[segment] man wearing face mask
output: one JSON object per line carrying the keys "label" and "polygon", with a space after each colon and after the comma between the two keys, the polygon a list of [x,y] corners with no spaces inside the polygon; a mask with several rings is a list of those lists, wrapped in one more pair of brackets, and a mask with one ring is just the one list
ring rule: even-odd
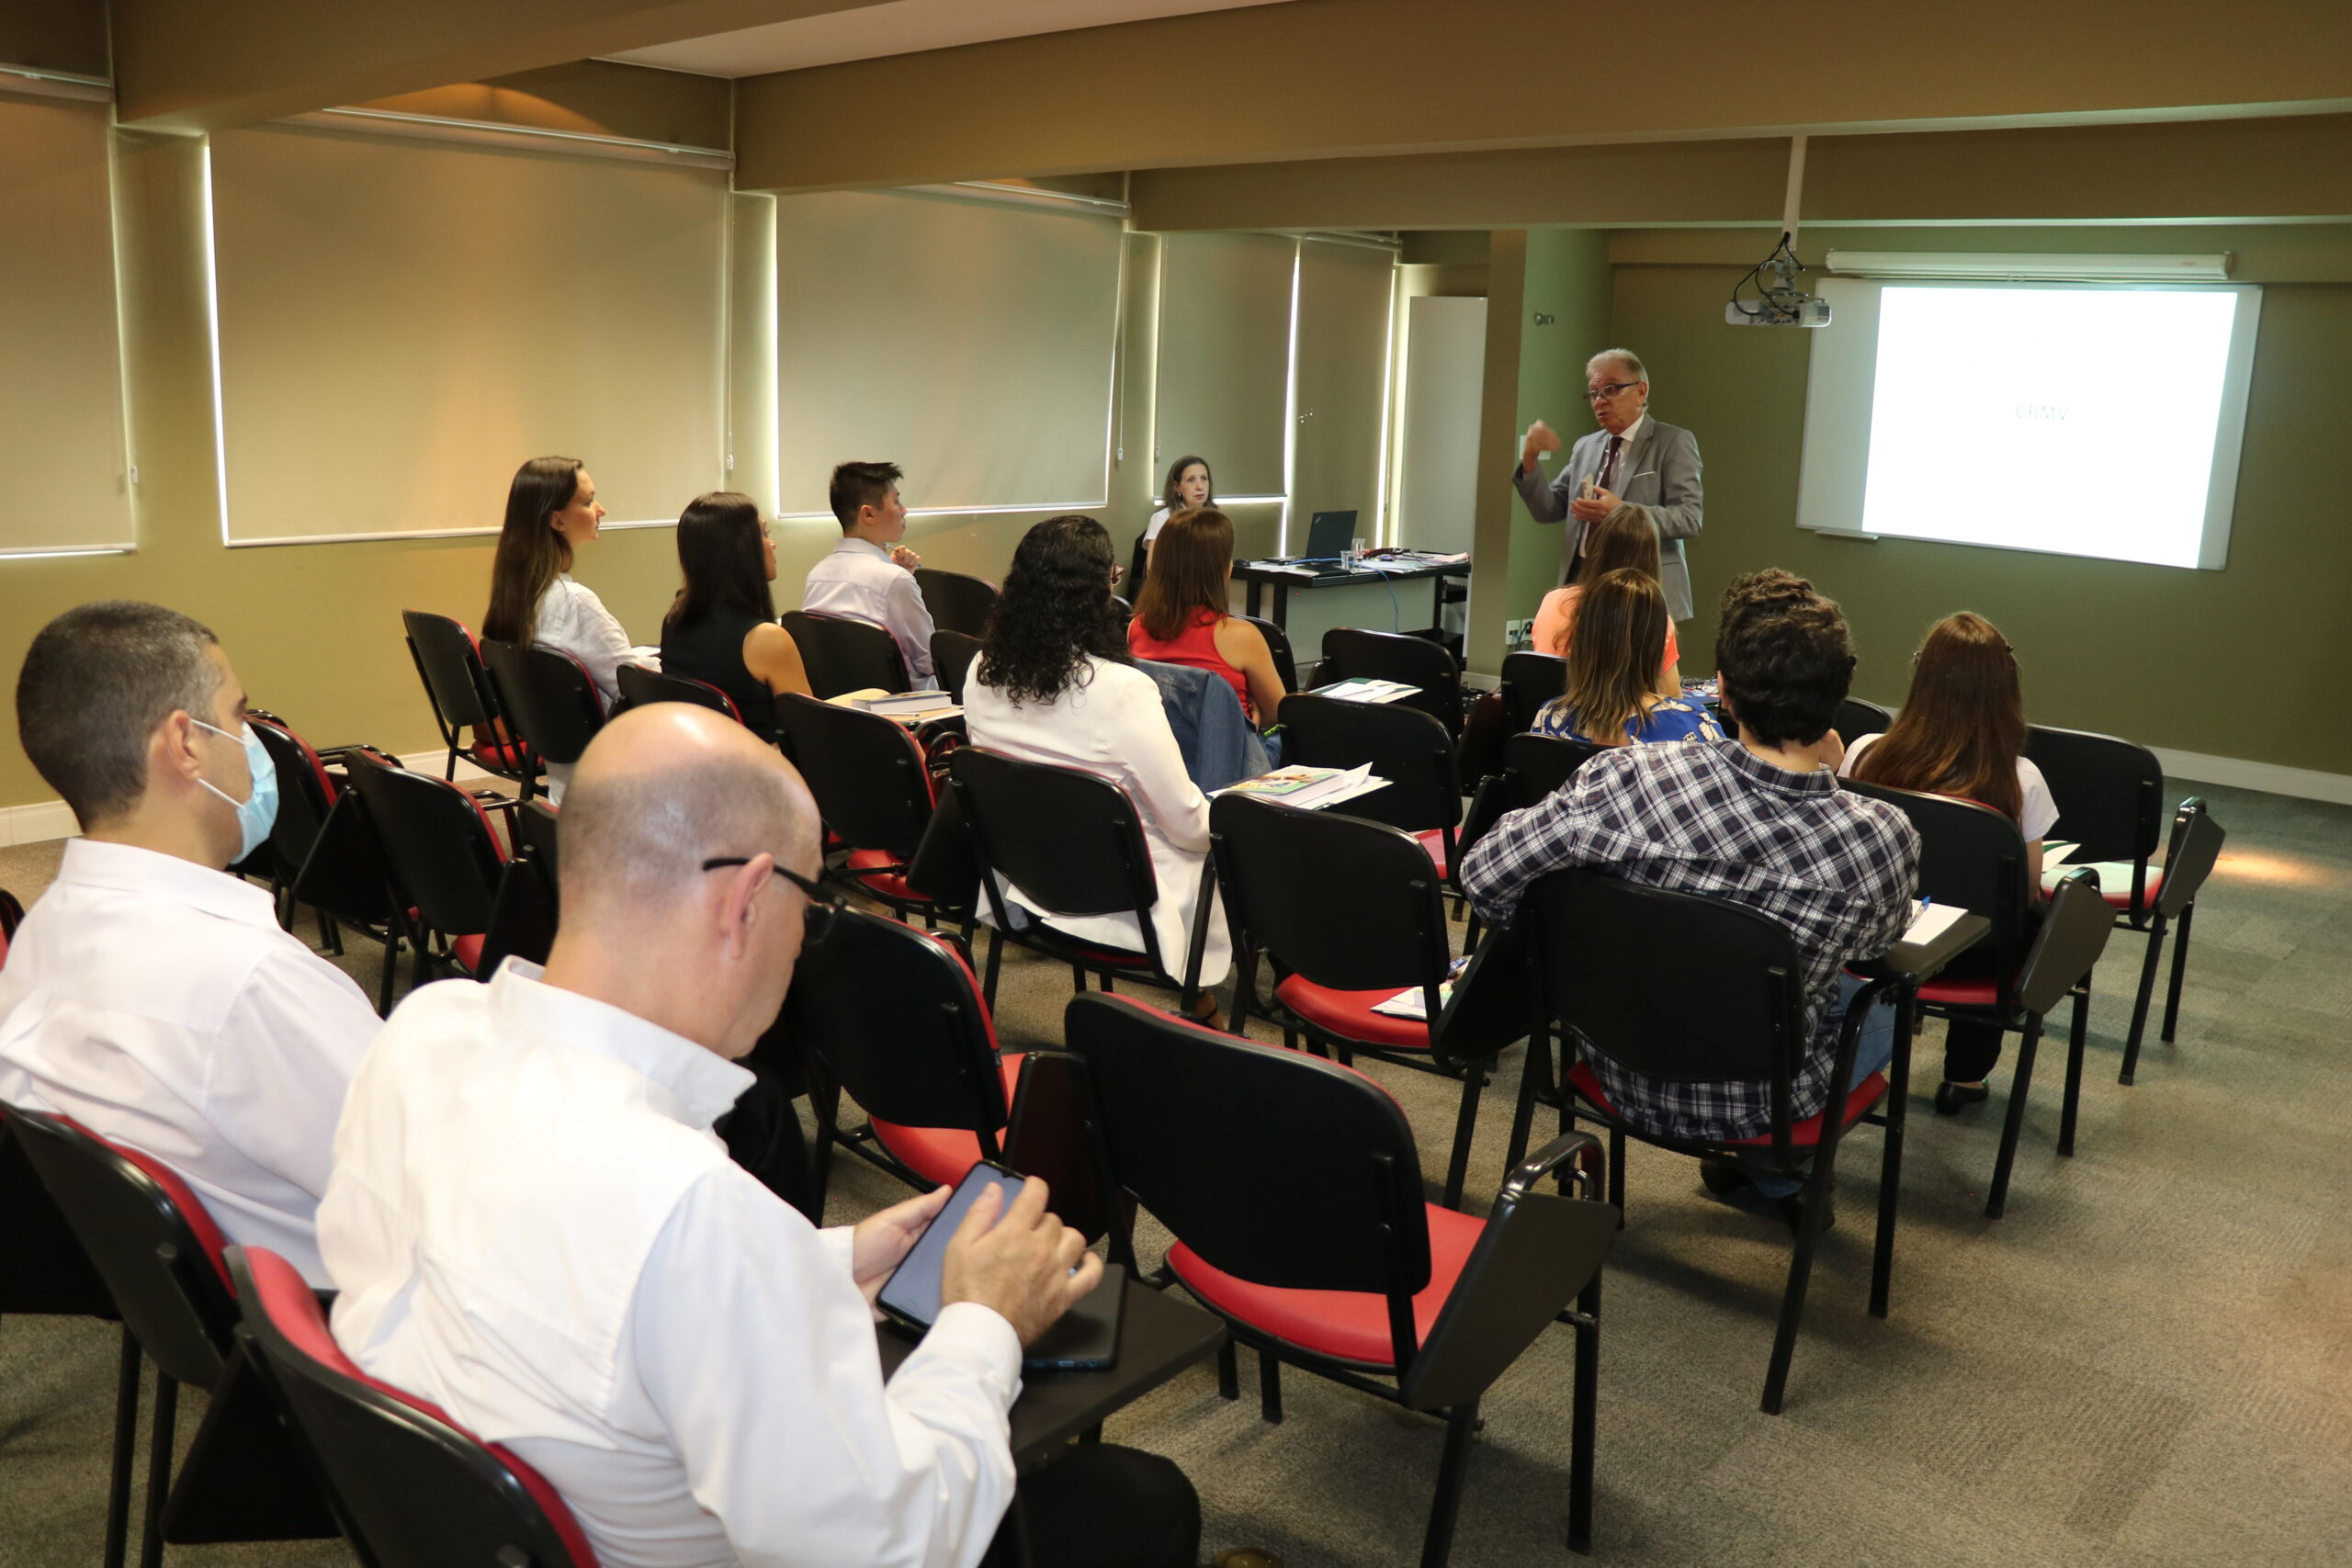
{"label": "man wearing face mask", "polygon": [[187,616],[158,605],[114,600],[85,604],[55,618],[33,638],[16,688],[20,741],[32,764],[74,811],[85,836],[67,842],[59,875],[28,914],[0,970],[0,1102],[70,1116],[99,1135],[159,1157],[187,1181],[231,1241],[278,1250],[317,1285],[327,1282],[314,1237],[314,1209],[326,1186],[333,1138],[348,1084],[380,1021],[356,983],[279,927],[269,891],[224,874],[267,837],[277,804],[274,766],[245,722],[246,695],[211,631]]}

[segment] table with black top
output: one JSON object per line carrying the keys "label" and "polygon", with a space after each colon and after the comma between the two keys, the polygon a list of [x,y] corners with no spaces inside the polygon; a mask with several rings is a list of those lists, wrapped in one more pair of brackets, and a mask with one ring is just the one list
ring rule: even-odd
{"label": "table with black top", "polygon": [[[1127,1280],[1117,1360],[1110,1369],[1083,1371],[1023,1371],[1023,1390],[1010,1412],[1011,1443],[1016,1465],[1024,1472],[1049,1458],[1069,1442],[1218,1349],[1227,1339],[1224,1323],[1201,1308],[1131,1280]],[[912,1351],[916,1343],[902,1330],[887,1324],[876,1327],[882,1365],[887,1379]]]}
{"label": "table with black top", "polygon": [[1290,594],[1293,591],[1430,580],[1433,589],[1432,626],[1443,626],[1444,580],[1469,577],[1472,566],[1468,560],[1441,563],[1412,561],[1387,562],[1370,557],[1366,567],[1320,577],[1306,571],[1253,562],[1236,562],[1232,580],[1247,585],[1246,613],[1253,618],[1261,616],[1264,587],[1273,588],[1272,622],[1285,630]]}

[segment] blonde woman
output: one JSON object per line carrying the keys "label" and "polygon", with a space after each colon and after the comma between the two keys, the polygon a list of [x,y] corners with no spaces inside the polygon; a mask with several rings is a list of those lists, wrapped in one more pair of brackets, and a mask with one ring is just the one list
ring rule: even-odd
{"label": "blonde woman", "polygon": [[1567,653],[1567,690],[1539,711],[1532,731],[1607,747],[1723,739],[1721,729],[1703,707],[1682,700],[1678,690],[1663,690],[1660,673],[1669,622],[1662,591],[1655,577],[1634,569],[1617,569],[1600,576],[1583,594],[1577,614],[1577,631]]}

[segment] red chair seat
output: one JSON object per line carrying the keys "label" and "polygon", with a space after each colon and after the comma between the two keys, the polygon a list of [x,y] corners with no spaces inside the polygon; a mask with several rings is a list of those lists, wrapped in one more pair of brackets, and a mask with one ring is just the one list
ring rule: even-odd
{"label": "red chair seat", "polygon": [[[915,1128],[868,1118],[876,1139],[888,1153],[927,1181],[953,1186],[982,1157],[978,1137],[971,1130],[956,1128]],[[1009,1105],[1014,1094],[1023,1058],[1020,1054],[1000,1056],[999,1063],[1006,1100]]]}
{"label": "red chair seat", "polygon": [[1919,1000],[1950,1006],[1995,1008],[1999,1005],[1999,982],[1994,977],[1954,980],[1937,979],[1921,986],[1917,993]]}
{"label": "red chair seat", "polygon": [[493,770],[521,772],[532,766],[527,750],[518,742],[478,742],[469,749],[469,755],[477,761]]}
{"label": "red chair seat", "polygon": [[[2155,904],[2163,885],[2164,866],[2151,866],[2144,875],[2141,905],[2143,908],[2152,908]],[[2132,908],[2132,888],[2127,878],[2118,886],[2110,887],[2102,885],[2101,895],[2109,907],[2127,911]]]}
{"label": "red chair seat", "polygon": [[[883,850],[862,849],[851,851],[846,862],[847,869],[855,875],[862,886],[883,897],[904,902],[931,902],[930,897],[911,886],[902,874],[906,857]],[[882,867],[897,867],[902,869],[878,870]]]}
{"label": "red chair seat", "polygon": [[1445,835],[1442,829],[1430,829],[1414,835],[1425,849],[1442,879],[1453,874],[1446,850]]}
{"label": "red chair seat", "polygon": [[[1374,1368],[1391,1368],[1394,1359],[1385,1297],[1377,1293],[1276,1288],[1250,1282],[1216,1269],[1181,1242],[1170,1247],[1166,1259],[1180,1281],[1197,1298],[1220,1314],[1300,1349]],[[1413,1299],[1417,1342],[1425,1340],[1484,1229],[1485,1220],[1430,1203],[1427,1207],[1431,1264],[1431,1281]]]}
{"label": "red chair seat", "polygon": [[451,951],[458,964],[469,973],[479,973],[480,960],[487,932],[456,936],[451,941]]}
{"label": "red chair seat", "polygon": [[[1873,1073],[1854,1087],[1845,1100],[1842,1127],[1850,1127],[1883,1098],[1889,1085],[1883,1073]],[[1569,1070],[1569,1085],[1586,1100],[1613,1116],[1618,1114],[1589,1065],[1580,1058]],[[1817,1112],[1790,1128],[1790,1143],[1808,1146],[1818,1142],[1823,1127],[1824,1112]],[[1730,1146],[1751,1145],[1769,1148],[1772,1140],[1769,1133],[1753,1137],[1726,1141]]]}
{"label": "red chair seat", "polygon": [[1374,1007],[1397,994],[1401,986],[1360,991],[1334,990],[1294,975],[1275,987],[1274,998],[1298,1016],[1342,1038],[1392,1049],[1427,1051],[1430,1048],[1427,1025],[1420,1021],[1395,1017],[1374,1011]]}

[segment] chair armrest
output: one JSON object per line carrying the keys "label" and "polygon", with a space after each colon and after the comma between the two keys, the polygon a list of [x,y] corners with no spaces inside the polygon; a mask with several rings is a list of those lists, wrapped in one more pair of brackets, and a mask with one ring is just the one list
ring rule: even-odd
{"label": "chair armrest", "polygon": [[1868,979],[1887,980],[1916,987],[1934,977],[1955,958],[1982,940],[1991,931],[1990,920],[1981,915],[1968,912],[1929,942],[1918,945],[1899,941],[1881,955],[1849,965],[1851,973]]}
{"label": "chair armrest", "polygon": [[[1583,1198],[1597,1198],[1605,1189],[1606,1156],[1601,1143],[1591,1134],[1578,1131],[1564,1134],[1522,1161],[1505,1179],[1498,1197],[1516,1200],[1533,1191],[1544,1178],[1559,1175],[1564,1191],[1569,1179],[1574,1179]],[[1564,1173],[1561,1168],[1574,1161],[1575,1170]]]}

